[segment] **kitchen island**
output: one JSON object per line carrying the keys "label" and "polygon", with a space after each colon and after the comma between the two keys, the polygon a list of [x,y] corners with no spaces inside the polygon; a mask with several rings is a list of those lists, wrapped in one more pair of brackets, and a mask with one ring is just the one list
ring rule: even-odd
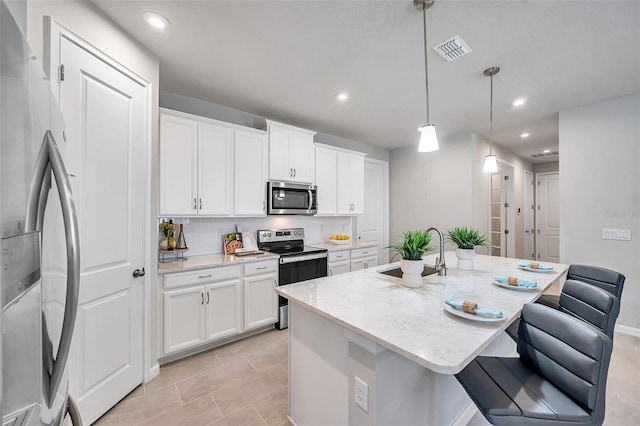
{"label": "kitchen island", "polygon": [[[289,416],[299,426],[324,424],[339,425],[433,425],[466,424],[476,409],[453,375],[461,370],[479,354],[514,354],[515,346],[503,331],[519,314],[523,305],[538,298],[541,293],[566,273],[568,265],[552,264],[554,271],[542,273],[528,272],[517,267],[518,260],[477,255],[474,271],[460,271],[455,268],[455,253],[447,253],[447,277],[432,275],[423,278],[424,286],[417,289],[402,287],[401,280],[378,272],[399,265],[393,264],[365,270],[278,287],[277,292],[290,300],[289,351]],[[444,310],[444,300],[448,297],[476,301],[480,307],[500,309],[504,312],[504,320],[493,322],[469,321]],[[538,281],[537,291],[520,291],[492,284],[492,278],[497,275],[518,277]],[[360,381],[358,402],[354,397],[356,378]],[[433,265],[434,256],[427,256],[424,263]]]}

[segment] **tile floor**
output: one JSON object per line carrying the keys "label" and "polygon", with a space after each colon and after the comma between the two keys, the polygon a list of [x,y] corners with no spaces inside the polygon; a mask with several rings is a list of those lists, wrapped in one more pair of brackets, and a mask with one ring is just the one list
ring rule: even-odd
{"label": "tile floor", "polygon": [[[286,419],[288,392],[287,353],[288,331],[274,330],[163,366],[158,377],[146,384],[138,387],[113,408],[98,420],[97,425],[147,425],[162,426],[185,425],[240,425],[244,426],[289,425]],[[640,414],[640,338],[616,333],[607,389],[607,412],[605,420],[605,426],[623,426],[636,424]],[[478,412],[467,426],[484,426],[489,424]]]}

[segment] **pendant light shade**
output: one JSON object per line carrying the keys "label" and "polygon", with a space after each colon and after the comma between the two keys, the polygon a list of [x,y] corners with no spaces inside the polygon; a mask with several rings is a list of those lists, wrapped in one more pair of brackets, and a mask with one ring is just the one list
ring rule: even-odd
{"label": "pendant light shade", "polygon": [[490,93],[490,148],[489,155],[486,156],[483,168],[483,173],[494,173],[498,171],[497,164],[497,160],[496,156],[492,154],[492,140],[493,118],[493,76],[500,71],[500,67],[491,67],[483,71],[485,76],[489,76],[491,80]]}
{"label": "pendant light shade", "polygon": [[420,133],[420,137],[418,149],[419,152],[430,152],[437,151],[439,148],[435,126],[431,124],[427,124],[419,128]]}
{"label": "pendant light shade", "polygon": [[490,154],[485,157],[484,165],[483,170],[484,173],[494,173],[498,171],[497,164],[497,160],[495,155]]}
{"label": "pendant light shade", "polygon": [[[414,7],[418,10],[422,10],[423,16],[423,30],[424,50],[425,72],[425,84],[426,106],[426,123],[430,123],[429,116],[429,100],[428,77],[428,63],[427,59],[428,55],[427,40],[426,17],[426,10],[428,9],[434,4],[435,0],[414,0]],[[439,147],[435,126],[432,124],[426,124],[419,128],[420,136],[418,150],[420,152],[430,152],[437,151]]]}

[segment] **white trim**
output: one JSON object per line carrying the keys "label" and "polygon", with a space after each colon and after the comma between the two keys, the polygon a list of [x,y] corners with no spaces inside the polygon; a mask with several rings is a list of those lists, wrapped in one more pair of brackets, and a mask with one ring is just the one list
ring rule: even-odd
{"label": "white trim", "polygon": [[279,127],[289,130],[306,133],[312,136],[313,136],[318,133],[317,132],[317,131],[310,130],[283,123],[274,121],[269,119],[265,119],[268,128],[272,126]]}
{"label": "white trim", "polygon": [[[538,180],[539,176],[546,176],[557,175],[560,180],[560,171],[554,171],[552,172],[540,172],[534,173],[534,206],[538,206],[534,208],[534,224],[535,228],[534,239],[534,246],[535,250],[536,258],[538,258],[540,253],[538,243],[539,245],[539,240],[537,237],[538,233],[539,219],[540,210],[539,209],[539,182]],[[562,245],[562,237],[560,237],[561,243]],[[560,229],[560,233],[562,233],[562,229]],[[562,258],[559,260],[562,261]]]}
{"label": "white trim", "polygon": [[346,339],[353,344],[359,347],[373,355],[376,356],[387,349],[364,337],[345,328],[343,330],[343,334]]}
{"label": "white trim", "polygon": [[157,361],[154,365],[152,365],[148,372],[148,377],[145,377],[144,383],[148,383],[149,382],[159,375],[160,371],[160,365]]}
{"label": "white trim", "polygon": [[[144,174],[146,178],[145,186],[147,193],[145,199],[145,215],[142,219],[150,225],[143,227],[143,237],[142,258],[145,270],[148,271],[143,282],[143,335],[142,366],[143,374],[140,379],[141,383],[156,376],[159,372],[157,357],[158,353],[151,350],[151,278],[157,264],[152,256],[155,252],[149,236],[154,234],[155,223],[149,219],[151,215],[151,177],[152,127],[153,120],[151,115],[153,110],[151,83],[129,68],[114,59],[77,35],[56,21],[50,16],[44,16],[44,66],[50,82],[55,98],[59,103],[60,82],[57,76],[60,65],[60,51],[61,41],[63,37],[111,67],[117,70],[141,86],[144,91],[144,115],[146,123],[144,125],[144,145],[147,157],[145,164],[146,170]],[[156,356],[155,360],[150,358]]]}
{"label": "white trim", "polygon": [[638,328],[617,324],[615,327],[615,332],[616,332],[633,336],[638,337],[640,337],[640,328]]}
{"label": "white trim", "polygon": [[[382,246],[378,247],[378,261],[380,264],[384,264],[388,263],[388,249],[385,248],[389,245],[390,214],[389,209],[389,162],[387,161],[366,157],[364,160],[367,163],[379,165],[382,167],[383,175],[383,184],[381,197],[383,204],[382,208],[383,212]],[[356,218],[356,224],[358,228],[360,225],[360,221]],[[356,229],[356,235],[359,235],[359,229]],[[316,144],[316,145],[327,146],[329,145]]]}
{"label": "white trim", "polygon": [[240,125],[234,123],[226,122],[219,120],[192,114],[166,108],[160,107],[159,110],[159,114],[165,115],[169,115],[175,117],[182,118],[194,121],[201,123],[208,123],[216,125],[222,126],[236,130],[240,130],[249,132],[261,135],[266,135],[268,131]]}
{"label": "white trim", "polygon": [[[320,148],[326,149],[338,152],[347,153],[345,154],[359,155],[365,157],[367,156],[367,154],[360,151],[357,151],[344,148],[326,144],[317,142],[314,142],[314,146]],[[384,162],[380,160],[370,159],[368,160],[373,160],[370,162]]]}

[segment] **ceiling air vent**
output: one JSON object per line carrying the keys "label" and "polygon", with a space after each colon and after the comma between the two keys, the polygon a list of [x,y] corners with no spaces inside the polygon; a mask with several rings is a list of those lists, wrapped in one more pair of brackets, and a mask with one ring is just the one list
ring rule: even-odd
{"label": "ceiling air vent", "polygon": [[463,56],[473,51],[465,41],[458,35],[457,35],[452,38],[441,43],[432,48],[441,55],[445,59],[450,62]]}
{"label": "ceiling air vent", "polygon": [[547,157],[552,156],[559,155],[559,152],[557,151],[552,151],[548,152],[545,152],[530,154],[530,157],[535,158]]}

